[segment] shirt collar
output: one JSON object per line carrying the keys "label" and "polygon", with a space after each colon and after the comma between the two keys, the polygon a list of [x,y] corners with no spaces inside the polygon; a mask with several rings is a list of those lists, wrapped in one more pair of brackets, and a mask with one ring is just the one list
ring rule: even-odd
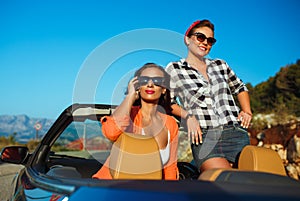
{"label": "shirt collar", "polygon": [[[187,67],[191,67],[188,63],[185,58],[181,58],[183,59],[180,59],[180,64],[181,62],[182,66]],[[213,60],[208,58],[204,58],[204,60],[207,65],[208,66]]]}

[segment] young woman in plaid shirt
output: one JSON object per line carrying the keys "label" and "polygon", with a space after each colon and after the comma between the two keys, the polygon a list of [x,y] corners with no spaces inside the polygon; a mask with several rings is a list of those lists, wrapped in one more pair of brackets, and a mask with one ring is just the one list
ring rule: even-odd
{"label": "young woman in plaid shirt", "polygon": [[[187,57],[176,62],[172,62],[167,65],[166,70],[171,75],[171,97],[173,100],[172,113],[186,120],[188,131],[188,137],[191,142],[191,147],[194,159],[201,172],[214,168],[229,168],[236,164],[239,154],[243,147],[249,144],[249,137],[246,129],[247,129],[252,118],[248,90],[243,82],[236,75],[226,62],[220,59],[210,59],[205,57],[210,51],[216,40],[214,37],[214,25],[208,20],[200,20],[193,23],[188,29],[185,34],[184,41],[188,49]],[[237,95],[241,108],[238,107],[232,95]]]}

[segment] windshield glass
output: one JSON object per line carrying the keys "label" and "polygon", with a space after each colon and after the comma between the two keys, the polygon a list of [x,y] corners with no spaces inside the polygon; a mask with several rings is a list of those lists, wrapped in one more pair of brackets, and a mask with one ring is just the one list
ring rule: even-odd
{"label": "windshield glass", "polygon": [[57,154],[61,154],[70,156],[79,157],[90,159],[94,158],[95,159],[102,163],[104,162],[109,154],[112,144],[102,133],[101,128],[101,124],[99,121],[87,119],[83,122],[73,122],[67,127],[56,141],[50,150]]}

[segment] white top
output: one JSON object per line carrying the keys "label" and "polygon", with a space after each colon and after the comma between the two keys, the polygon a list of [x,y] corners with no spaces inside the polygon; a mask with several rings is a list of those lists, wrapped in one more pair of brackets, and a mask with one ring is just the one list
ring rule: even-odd
{"label": "white top", "polygon": [[[166,147],[164,149],[160,149],[160,153],[162,164],[164,165],[169,161],[170,155],[170,133],[168,129],[168,141]],[[142,129],[142,135],[145,135],[144,129]]]}

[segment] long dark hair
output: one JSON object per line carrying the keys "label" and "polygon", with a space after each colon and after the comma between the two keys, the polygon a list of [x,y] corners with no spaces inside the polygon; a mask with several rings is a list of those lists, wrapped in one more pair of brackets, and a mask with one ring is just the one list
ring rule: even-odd
{"label": "long dark hair", "polygon": [[[158,111],[163,112],[161,113],[171,114],[172,109],[171,107],[170,88],[170,77],[169,75],[162,66],[160,66],[154,63],[146,63],[139,69],[135,72],[134,76],[135,76],[139,77],[144,70],[150,68],[154,68],[158,69],[163,72],[164,76],[164,86],[162,86],[166,89],[166,93],[161,95],[161,96],[159,99],[158,105],[162,106],[163,107],[158,107]],[[141,97],[139,97],[134,103],[135,106],[141,106]]]}

